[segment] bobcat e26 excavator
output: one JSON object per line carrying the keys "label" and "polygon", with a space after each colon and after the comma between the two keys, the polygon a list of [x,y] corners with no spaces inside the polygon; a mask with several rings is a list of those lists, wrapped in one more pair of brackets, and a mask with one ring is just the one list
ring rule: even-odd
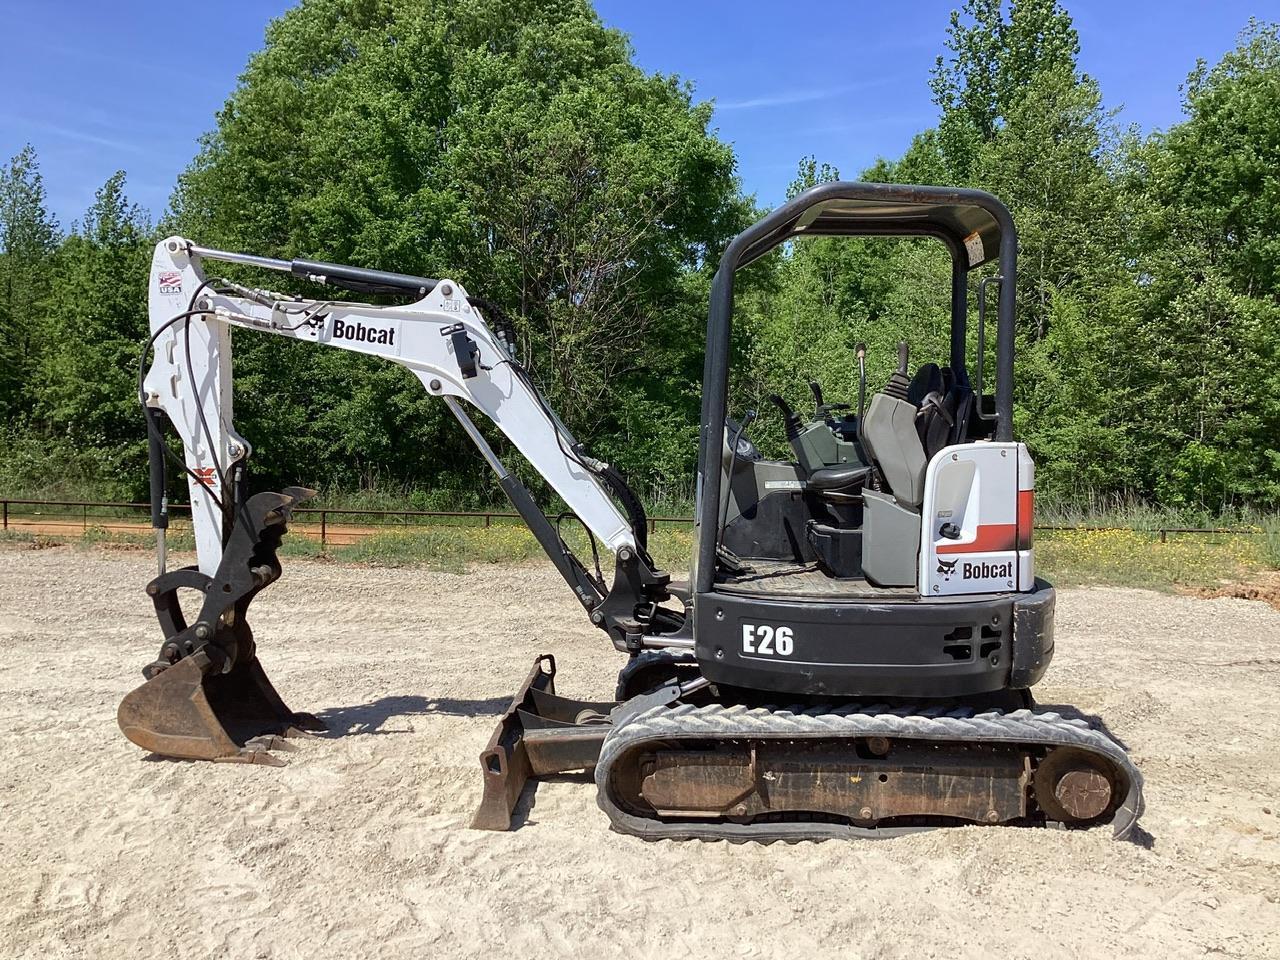
{"label": "bobcat e26 excavator", "polygon": [[[517,358],[509,324],[497,306],[466,292],[458,283],[309,261],[285,261],[207,249],[176,236],[157,244],[150,275],[151,366],[138,372],[151,442],[153,524],[158,530],[160,573],[147,587],[165,636],[159,655],[118,709],[123,733],[142,748],[169,757],[275,763],[276,738],[322,726],[313,717],[287,709],[262,670],[246,615],[254,596],[281,575],[276,551],[293,507],[309,490],[249,494],[250,443],[232,425],[231,329],[238,327],[382,357],[406,367],[454,413],[594,625],[626,656],[613,701],[577,701],[554,694],[554,659],[540,656],[481,756],[484,797],[473,826],[503,830],[528,778],[568,770],[594,770],[599,802],[615,829],[642,837],[765,840],[887,835],[956,824],[1111,826],[1118,837],[1128,834],[1142,811],[1141,775],[1101,724],[1036,708],[1029,694],[1053,656],[1054,590],[1033,575],[1033,462],[1012,432],[1016,237],[1008,210],[988,193],[960,189],[838,182],[814,186],[734,238],[716,273],[709,310],[698,472],[696,546],[687,583],[657,569],[647,550],[645,512],[615,469],[590,456],[550,408]],[[796,462],[765,460],[726,410],[735,272],[781,244],[822,235],[932,237],[953,257],[950,356],[909,376],[904,346],[898,371],[855,417],[818,413],[833,442],[806,442],[803,424],[791,432]],[[580,562],[470,419],[476,409],[494,423],[616,560],[612,583]],[[350,290],[408,295],[414,302],[392,307],[307,299],[212,278],[203,269],[218,260],[283,271]],[[199,564],[166,571],[163,542],[167,513],[164,430],[172,428],[182,441]],[[994,395],[984,395],[985,314],[990,286],[998,288]],[[994,260],[999,272],[978,284],[975,362],[968,363],[969,272]],[[178,596],[193,590],[200,612],[188,624]]]}

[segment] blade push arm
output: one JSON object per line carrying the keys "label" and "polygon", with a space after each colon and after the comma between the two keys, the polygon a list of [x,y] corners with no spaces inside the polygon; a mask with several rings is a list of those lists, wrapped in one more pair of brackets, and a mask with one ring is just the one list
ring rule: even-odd
{"label": "blade push arm", "polygon": [[[286,261],[219,253],[172,236],[155,246],[148,297],[155,356],[141,383],[143,404],[164,411],[183,443],[201,571],[211,573],[220,561],[227,509],[252,448],[233,428],[230,329],[241,327],[385,358],[411,370],[429,393],[446,399],[496,471],[509,496],[516,486],[456,401],[465,401],[491,419],[597,538],[616,554],[636,553],[633,530],[593,472],[595,462],[587,458],[456,281],[418,278],[301,261]],[[205,279],[202,260],[216,258],[328,279],[364,289],[411,289],[416,283],[422,299],[408,305],[389,307],[302,299]],[[530,523],[547,552],[550,523],[538,512],[546,529]],[[327,278],[325,271],[344,270],[350,275]],[[572,584],[585,604],[582,583]]]}

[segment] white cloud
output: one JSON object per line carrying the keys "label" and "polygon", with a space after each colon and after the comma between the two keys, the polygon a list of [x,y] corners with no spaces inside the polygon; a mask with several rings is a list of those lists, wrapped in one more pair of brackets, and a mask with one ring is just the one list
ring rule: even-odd
{"label": "white cloud", "polygon": [[105,137],[85,131],[37,120],[9,115],[3,118],[7,122],[22,126],[34,131],[65,139],[130,153],[143,153],[147,151],[139,143]]}
{"label": "white cloud", "polygon": [[716,101],[717,110],[742,110],[775,107],[825,100],[844,94],[884,85],[893,81],[887,77],[862,83],[810,89],[786,91],[733,101]]}

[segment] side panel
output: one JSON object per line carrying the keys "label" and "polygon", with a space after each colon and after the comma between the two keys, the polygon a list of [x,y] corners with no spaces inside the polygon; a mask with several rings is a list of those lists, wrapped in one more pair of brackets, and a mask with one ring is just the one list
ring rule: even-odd
{"label": "side panel", "polygon": [[1023,444],[979,442],[944,448],[927,466],[922,514],[922,544],[919,575],[924,596],[955,596],[1005,592],[1020,588],[1018,532],[1019,461],[1029,460]]}
{"label": "side panel", "polygon": [[1012,660],[1014,598],[1007,596],[942,601],[860,602],[785,601],[714,593],[696,595],[695,652],[703,675],[715,683],[751,689],[820,696],[885,696],[936,697],[973,695],[1005,688]]}

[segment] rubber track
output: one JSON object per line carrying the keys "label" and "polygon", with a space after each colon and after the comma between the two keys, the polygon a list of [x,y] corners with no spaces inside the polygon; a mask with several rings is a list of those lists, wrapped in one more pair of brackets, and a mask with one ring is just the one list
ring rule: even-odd
{"label": "rubber track", "polygon": [[722,821],[665,822],[628,813],[611,800],[607,786],[614,762],[627,751],[646,740],[665,741],[684,739],[798,739],[883,737],[957,743],[1007,743],[1037,747],[1075,746],[1113,760],[1128,778],[1128,792],[1111,820],[1116,840],[1127,836],[1143,812],[1142,776],[1119,744],[1081,719],[1027,709],[1009,712],[991,711],[976,714],[962,707],[948,712],[871,705],[778,709],[739,706],[679,704],[673,707],[655,707],[614,728],[605,739],[595,771],[598,803],[617,831],[650,840],[687,839],[770,842],[836,838],[884,838],[937,828],[930,826],[869,827],[817,821],[790,821],[741,824]]}

